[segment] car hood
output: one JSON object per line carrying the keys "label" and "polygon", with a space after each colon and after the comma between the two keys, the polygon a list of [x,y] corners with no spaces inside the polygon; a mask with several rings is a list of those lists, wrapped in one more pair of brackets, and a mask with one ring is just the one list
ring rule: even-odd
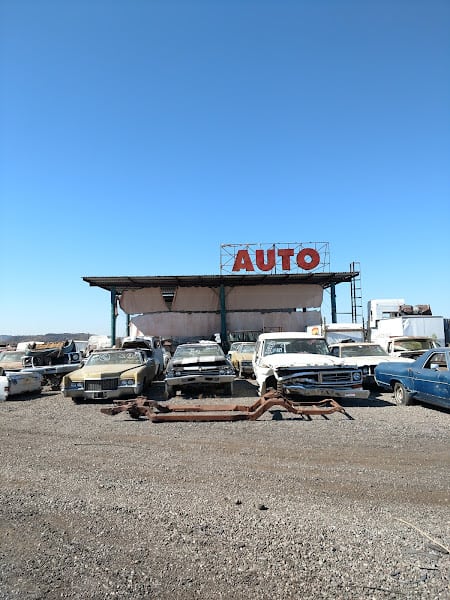
{"label": "car hood", "polygon": [[229,360],[224,357],[218,356],[211,355],[213,356],[202,356],[179,358],[181,359],[173,358],[169,364],[169,368],[174,368],[212,364],[221,366],[224,365],[230,366]]}
{"label": "car hood", "polygon": [[407,350],[394,352],[393,357],[394,362],[404,361],[408,359],[413,360],[413,361],[419,357],[423,355],[426,350],[420,349],[422,350]]}
{"label": "car hood", "polygon": [[414,362],[414,360],[408,358],[398,357],[387,357],[363,356],[361,357],[348,357],[342,358],[343,362],[347,365],[368,366],[377,365],[384,362]]}
{"label": "car hood", "polygon": [[244,360],[252,360],[253,356],[253,352],[251,353],[242,353],[236,354],[235,359]]}
{"label": "car hood", "polygon": [[336,357],[320,354],[298,353],[284,353],[265,356],[262,361],[266,366],[274,368],[287,367],[322,367],[334,367],[349,366],[343,360]]}
{"label": "car hood", "polygon": [[80,380],[92,378],[97,379],[103,377],[118,377],[127,372],[131,372],[143,366],[141,365],[95,365],[91,366],[86,366],[70,374],[71,379],[76,379]]}
{"label": "car hood", "polygon": [[19,362],[0,362],[0,367],[2,368],[6,371],[20,371],[23,367],[23,365],[21,361],[17,361]]}

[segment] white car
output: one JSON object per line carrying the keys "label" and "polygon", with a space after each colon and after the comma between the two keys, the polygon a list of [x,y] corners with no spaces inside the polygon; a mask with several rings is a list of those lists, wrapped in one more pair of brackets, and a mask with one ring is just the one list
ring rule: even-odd
{"label": "white car", "polygon": [[34,392],[40,392],[42,388],[42,379],[40,374],[36,373],[30,373],[19,371],[5,371],[0,366],[0,401],[6,401],[12,396],[19,396]]}
{"label": "white car", "polygon": [[328,346],[325,338],[301,332],[276,332],[259,335],[253,357],[253,368],[258,386],[259,395],[264,395],[268,389],[272,388],[286,395],[296,394],[302,396],[321,398],[367,398],[370,392],[362,389],[363,373],[357,366],[350,366],[339,359],[330,355]]}
{"label": "white car", "polygon": [[355,364],[362,369],[364,379],[363,380],[364,385],[369,387],[376,386],[374,374],[376,366],[382,362],[414,362],[413,359],[401,357],[392,357],[378,344],[371,342],[344,342],[330,345],[330,351],[333,356],[343,359],[346,364]]}

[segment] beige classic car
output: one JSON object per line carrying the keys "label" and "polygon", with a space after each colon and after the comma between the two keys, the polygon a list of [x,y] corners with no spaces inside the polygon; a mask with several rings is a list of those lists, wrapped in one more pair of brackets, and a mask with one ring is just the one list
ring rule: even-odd
{"label": "beige classic car", "polygon": [[254,376],[252,360],[255,349],[255,342],[241,342],[238,346],[233,352],[231,357],[231,361],[236,371],[240,377],[250,376]]}
{"label": "beige classic car", "polygon": [[84,362],[83,367],[66,375],[63,379],[61,389],[65,397],[71,397],[74,401],[89,400],[115,400],[126,397],[134,397],[143,394],[148,388],[156,377],[158,368],[155,360],[147,355],[145,351],[138,349],[108,349],[93,352]]}

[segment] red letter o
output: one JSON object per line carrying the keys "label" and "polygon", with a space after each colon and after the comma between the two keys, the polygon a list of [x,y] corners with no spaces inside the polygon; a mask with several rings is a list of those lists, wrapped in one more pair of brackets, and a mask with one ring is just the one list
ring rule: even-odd
{"label": "red letter o", "polygon": [[[303,248],[297,255],[296,262],[299,267],[305,270],[311,270],[317,267],[320,263],[320,256],[318,252],[314,249],[310,248]],[[305,260],[307,256],[311,259],[309,261]]]}

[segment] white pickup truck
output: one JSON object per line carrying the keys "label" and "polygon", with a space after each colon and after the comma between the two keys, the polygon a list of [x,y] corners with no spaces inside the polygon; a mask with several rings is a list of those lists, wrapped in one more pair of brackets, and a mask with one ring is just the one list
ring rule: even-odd
{"label": "white pickup truck", "polygon": [[384,348],[389,356],[397,358],[406,358],[415,359],[422,355],[426,350],[439,347],[439,343],[431,337],[423,336],[391,336],[386,338],[377,338],[376,341],[383,348]]}
{"label": "white pickup truck", "polygon": [[367,398],[370,392],[362,388],[363,376],[361,369],[356,366],[345,364],[343,360],[330,355],[329,348],[324,337],[300,332],[278,332],[260,334],[257,340],[252,362],[260,396],[264,395],[268,389],[272,388],[285,395],[295,394],[312,398]]}
{"label": "white pickup truck", "polygon": [[36,373],[28,373],[20,371],[5,371],[0,367],[0,401],[6,401],[12,396],[17,396],[34,392],[40,392],[42,388],[42,378],[40,374]]}

